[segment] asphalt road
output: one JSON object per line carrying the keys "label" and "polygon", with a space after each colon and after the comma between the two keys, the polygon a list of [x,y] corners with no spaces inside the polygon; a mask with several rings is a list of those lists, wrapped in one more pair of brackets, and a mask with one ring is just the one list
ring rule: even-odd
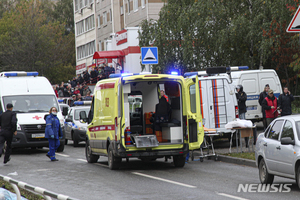
{"label": "asphalt road", "polygon": [[167,163],[162,158],[154,162],[145,162],[135,159],[130,160],[128,163],[123,159],[121,170],[110,171],[107,166],[107,158],[102,156],[96,164],[90,164],[85,161],[84,143],[79,147],[75,148],[70,144],[66,146],[64,152],[57,154],[58,162],[52,162],[45,156],[47,149],[34,150],[28,149],[22,149],[14,150],[11,161],[5,165],[2,162],[3,157],[1,158],[0,173],[5,176],[16,171],[18,175],[8,175],[12,178],[36,186],[42,187],[54,192],[64,194],[78,199],[87,200],[112,199],[208,199],[218,200],[235,199],[241,200],[250,199],[260,199],[264,200],[275,199],[299,199],[299,190],[293,180],[276,177],[274,183],[291,183],[292,192],[286,193],[251,193],[237,192],[238,184],[246,184],[259,183],[258,174],[258,169],[255,168],[206,160],[202,163],[195,161],[187,163],[184,168],[174,168],[171,158]]}

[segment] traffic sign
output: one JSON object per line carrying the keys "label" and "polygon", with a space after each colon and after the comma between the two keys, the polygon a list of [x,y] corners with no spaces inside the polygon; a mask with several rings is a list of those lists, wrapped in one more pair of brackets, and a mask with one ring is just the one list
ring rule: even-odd
{"label": "traffic sign", "polygon": [[158,48],[156,47],[142,47],[141,50],[141,54],[142,64],[158,64]]}
{"label": "traffic sign", "polygon": [[299,6],[289,25],[286,31],[289,32],[300,32],[300,17],[299,13],[300,9],[299,9],[300,7],[300,6]]}

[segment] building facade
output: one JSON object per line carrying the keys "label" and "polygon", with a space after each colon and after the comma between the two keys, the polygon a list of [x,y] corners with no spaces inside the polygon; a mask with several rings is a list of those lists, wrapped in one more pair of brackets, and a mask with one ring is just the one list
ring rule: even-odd
{"label": "building facade", "polygon": [[[159,16],[159,11],[165,3],[161,0],[74,0],[74,11],[76,39],[76,74],[80,74],[91,67],[101,64],[105,62],[114,66],[119,63],[124,67],[124,71],[129,72],[136,72],[141,70],[140,61],[140,54],[138,36],[139,25],[143,20],[150,19],[158,20]],[[92,58],[95,52],[109,52],[109,58],[105,58],[103,53],[99,53],[99,58],[96,60]],[[122,57],[114,57],[113,54],[118,52],[121,51]],[[133,70],[133,65],[135,66]]]}

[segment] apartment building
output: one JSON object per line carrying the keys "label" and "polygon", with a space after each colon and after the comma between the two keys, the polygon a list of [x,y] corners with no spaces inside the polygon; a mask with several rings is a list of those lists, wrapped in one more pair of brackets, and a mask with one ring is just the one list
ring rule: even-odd
{"label": "apartment building", "polygon": [[[140,62],[140,50],[137,35],[138,37],[139,24],[146,19],[152,19],[156,20],[159,18],[158,13],[164,4],[163,0],[74,0],[76,39],[76,74],[79,74],[93,66],[99,65],[105,62],[115,66],[116,63],[120,63],[126,72],[136,72],[141,69]],[[93,58],[94,53],[97,52],[96,56]]]}

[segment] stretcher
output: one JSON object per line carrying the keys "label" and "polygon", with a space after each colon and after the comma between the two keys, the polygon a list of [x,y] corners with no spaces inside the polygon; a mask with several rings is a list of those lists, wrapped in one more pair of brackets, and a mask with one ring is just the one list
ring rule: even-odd
{"label": "stretcher", "polygon": [[[202,161],[203,163],[203,158],[211,159],[209,158],[214,157],[215,162],[216,161],[218,160],[218,156],[215,152],[213,142],[213,137],[215,136],[219,136],[219,134],[216,129],[209,129],[205,127],[204,128],[204,140],[200,147],[200,153],[201,153],[199,157],[201,163]],[[207,149],[207,153],[205,155],[204,153],[204,149]],[[192,154],[192,158],[190,159],[194,160],[193,151]],[[211,154],[210,152],[210,148],[212,152]]]}

